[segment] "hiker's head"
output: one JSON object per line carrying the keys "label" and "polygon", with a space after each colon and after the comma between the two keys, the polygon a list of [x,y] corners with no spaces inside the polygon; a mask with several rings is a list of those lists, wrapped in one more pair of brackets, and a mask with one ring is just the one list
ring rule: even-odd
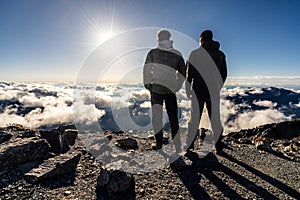
{"label": "hiker's head", "polygon": [[171,36],[170,32],[166,30],[160,30],[159,32],[158,30],[157,37],[157,41],[160,41],[169,40]]}
{"label": "hiker's head", "polygon": [[200,42],[201,44],[206,41],[212,41],[213,37],[213,34],[211,30],[207,30],[203,31],[200,35]]}

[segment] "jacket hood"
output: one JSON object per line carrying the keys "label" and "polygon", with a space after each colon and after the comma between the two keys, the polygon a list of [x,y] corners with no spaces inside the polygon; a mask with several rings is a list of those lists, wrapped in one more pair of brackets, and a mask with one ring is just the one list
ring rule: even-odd
{"label": "jacket hood", "polygon": [[173,49],[173,41],[171,40],[165,40],[161,41],[158,41],[158,48],[165,50],[169,50]]}
{"label": "jacket hood", "polygon": [[206,41],[201,44],[201,45],[204,49],[209,50],[219,50],[220,47],[220,43],[216,41]]}

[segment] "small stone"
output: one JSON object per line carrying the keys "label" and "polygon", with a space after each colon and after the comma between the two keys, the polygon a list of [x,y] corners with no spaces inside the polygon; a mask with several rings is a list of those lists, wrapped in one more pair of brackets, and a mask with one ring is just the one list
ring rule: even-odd
{"label": "small stone", "polygon": [[271,152],[273,151],[269,144],[267,142],[263,141],[258,141],[255,143],[255,147],[259,150]]}
{"label": "small stone", "polygon": [[106,137],[108,140],[112,140],[112,138],[113,138],[111,134],[107,134],[109,135],[106,135]]}
{"label": "small stone", "polygon": [[117,140],[116,145],[123,149],[127,150],[128,149],[136,149],[138,148],[138,144],[136,140],[132,138],[127,137],[127,138]]}
{"label": "small stone", "polygon": [[155,136],[154,135],[150,135],[146,138],[149,139],[155,139]]}
{"label": "small stone", "polygon": [[65,191],[64,194],[66,196],[70,195],[71,193],[71,191]]}
{"label": "small stone", "polygon": [[143,189],[139,189],[139,192],[141,196],[144,196],[145,194],[145,190],[142,188]]}

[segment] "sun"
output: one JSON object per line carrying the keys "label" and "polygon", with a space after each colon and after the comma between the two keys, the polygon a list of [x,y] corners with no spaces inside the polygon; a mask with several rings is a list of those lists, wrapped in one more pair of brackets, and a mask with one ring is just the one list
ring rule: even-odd
{"label": "sun", "polygon": [[115,34],[113,31],[103,31],[99,33],[98,43],[100,44],[113,37]]}

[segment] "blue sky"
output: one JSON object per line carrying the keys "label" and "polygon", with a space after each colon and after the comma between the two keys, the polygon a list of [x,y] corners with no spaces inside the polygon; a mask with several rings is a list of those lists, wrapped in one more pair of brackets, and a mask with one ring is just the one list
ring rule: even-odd
{"label": "blue sky", "polygon": [[114,1],[54,0],[50,1],[34,0],[19,1],[15,0],[0,0],[0,80],[13,81],[73,81],[76,77],[82,64],[92,50],[96,48],[99,43],[99,38],[103,32],[107,32],[112,27],[113,32],[118,33],[135,28],[148,27],[164,27],[182,32],[197,41],[201,31],[205,29],[213,29],[215,39],[221,43],[221,48],[225,53],[227,57],[229,76],[300,76],[300,60],[299,51],[300,41],[298,37],[300,33],[300,14],[299,10],[300,4],[298,0],[280,1],[276,0],[252,1],[237,0],[219,1],[209,1],[205,0],[185,1],[164,0],[158,1],[141,0],[131,1],[126,0]]}

